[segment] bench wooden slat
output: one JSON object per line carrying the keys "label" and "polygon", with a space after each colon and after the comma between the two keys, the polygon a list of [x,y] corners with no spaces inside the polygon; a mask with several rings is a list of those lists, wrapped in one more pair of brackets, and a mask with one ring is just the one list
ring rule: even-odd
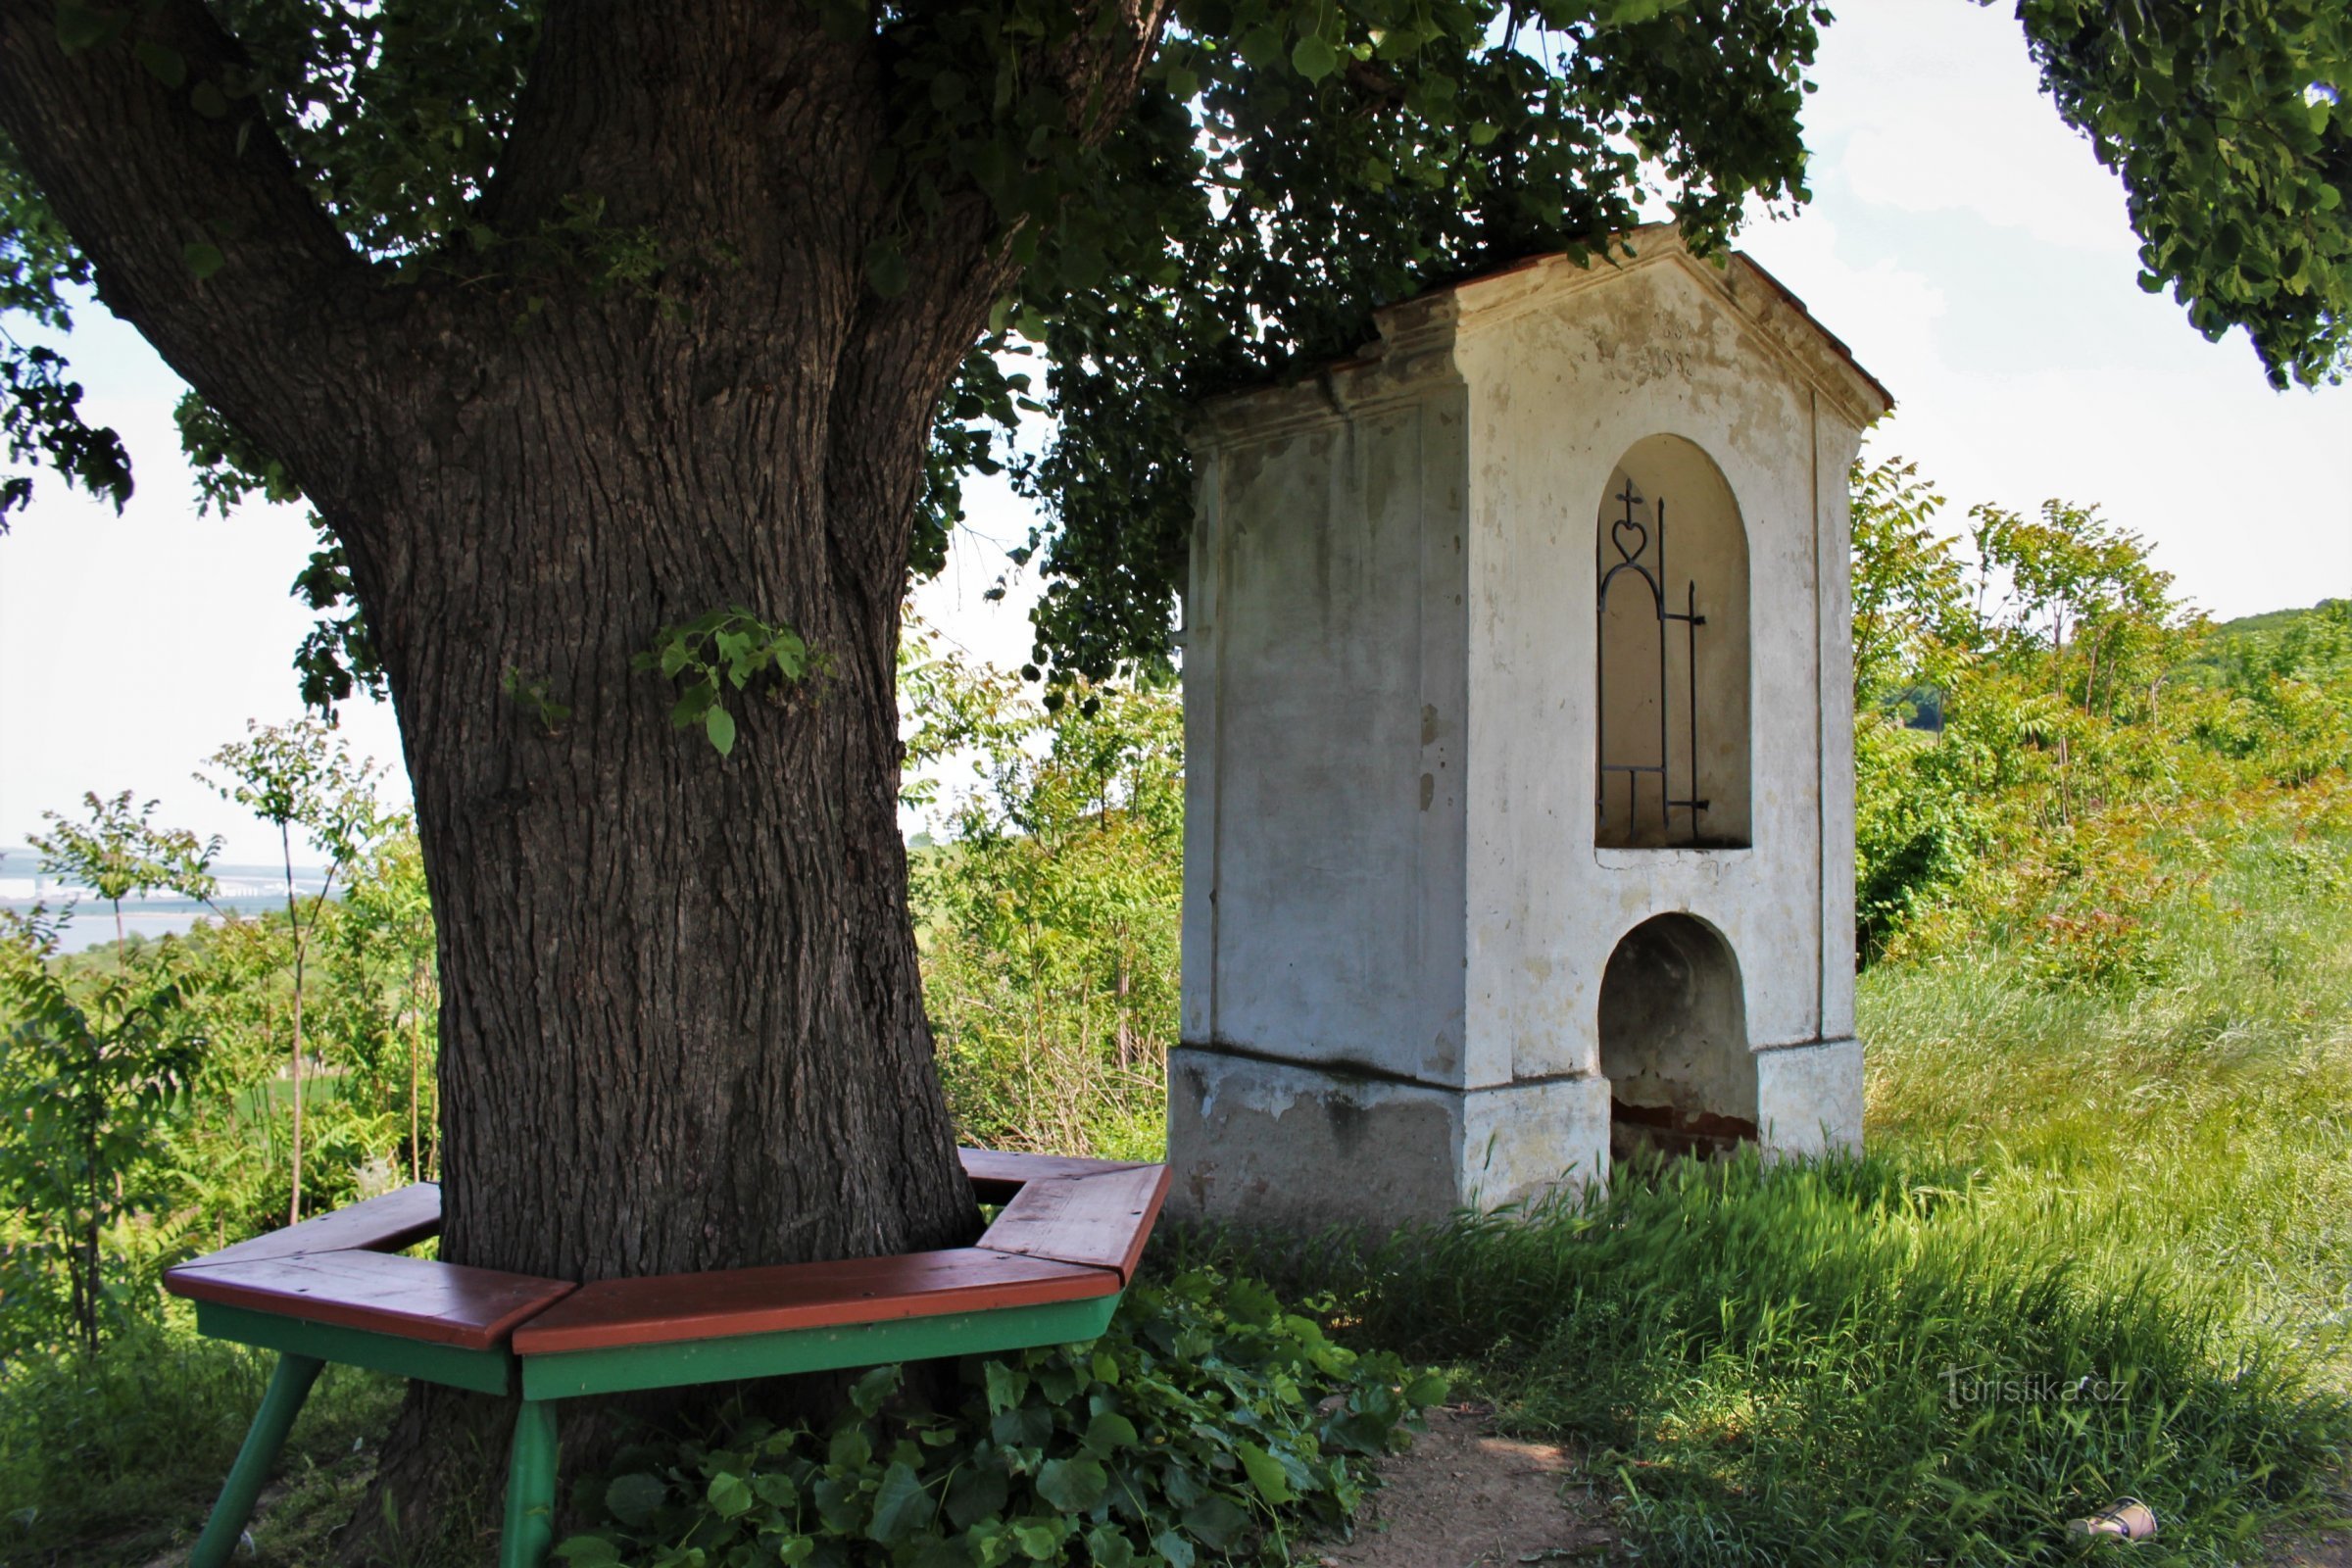
{"label": "bench wooden slat", "polygon": [[576,1291],[570,1283],[368,1250],[342,1250],[248,1259],[169,1270],[166,1288],[188,1298],[470,1349],[491,1349],[503,1344],[515,1327]]}
{"label": "bench wooden slat", "polygon": [[978,1249],[957,1249],[886,1257],[608,1281],[589,1285],[517,1330],[513,1346],[523,1357],[637,1345],[665,1344],[809,1328],[820,1328],[1090,1298],[1118,1293],[1121,1277],[1105,1270]]}
{"label": "bench wooden slat", "polygon": [[201,1268],[343,1250],[396,1251],[438,1234],[441,1226],[440,1191],[437,1183],[419,1183],[292,1225],[271,1231],[177,1265],[181,1268]]}
{"label": "bench wooden slat", "polygon": [[1163,1165],[1142,1165],[1081,1176],[1030,1181],[1011,1198],[977,1245],[992,1250],[1113,1270],[1123,1286],[1133,1275],[1169,1186],[1169,1169]]}
{"label": "bench wooden slat", "polygon": [[981,1201],[1002,1202],[1012,1197],[1021,1186],[1032,1181],[1085,1176],[1140,1168],[1137,1163],[1065,1156],[959,1148],[957,1152],[964,1171]]}

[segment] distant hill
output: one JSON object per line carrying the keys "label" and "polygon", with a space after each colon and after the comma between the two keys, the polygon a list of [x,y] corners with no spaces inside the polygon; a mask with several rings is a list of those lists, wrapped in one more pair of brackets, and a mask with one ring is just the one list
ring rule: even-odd
{"label": "distant hill", "polygon": [[2327,599],[2309,608],[2275,610],[2215,624],[2196,655],[2183,663],[2176,677],[2210,686],[2240,684],[2257,672],[2278,672],[2323,683],[2352,677],[2352,600]]}

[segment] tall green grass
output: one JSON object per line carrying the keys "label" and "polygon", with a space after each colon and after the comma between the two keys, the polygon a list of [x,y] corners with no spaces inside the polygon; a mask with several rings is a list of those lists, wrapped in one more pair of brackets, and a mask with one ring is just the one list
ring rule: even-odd
{"label": "tall green grass", "polygon": [[1629,1533],[1667,1562],[1701,1564],[2002,1564],[2062,1559],[2066,1520],[2130,1494],[2155,1504],[2179,1561],[2229,1562],[2264,1529],[2323,1510],[2328,1469],[2352,1435],[2352,1408],[2309,1374],[2290,1344],[2250,1329],[2224,1289],[2154,1268],[2110,1271],[1966,1172],[1923,1170],[1880,1157],[1775,1169],[1749,1159],[1709,1166],[1686,1162],[1623,1181],[1606,1200],[1403,1233],[1366,1251],[1328,1253],[1309,1269],[1340,1294],[1360,1334],[1423,1359],[1466,1365],[1518,1431],[1583,1440],[1594,1467],[1621,1491]]}
{"label": "tall green grass", "polygon": [[[185,1309],[140,1318],[95,1354],[16,1361],[0,1372],[0,1565],[145,1565],[192,1543],[228,1470],[270,1377],[273,1355],[197,1337]],[[330,1367],[315,1389],[292,1435],[279,1474],[295,1505],[274,1509],[255,1526],[260,1566],[323,1560],[307,1538],[349,1515],[351,1494],[373,1460],[358,1446],[381,1434],[399,1397],[397,1381],[347,1367]]]}
{"label": "tall green grass", "polygon": [[1578,1440],[1620,1494],[1629,1537],[1654,1560],[1680,1564],[1996,1565],[2069,1560],[2066,1521],[2130,1494],[2156,1506],[2164,1532],[2134,1562],[2260,1562],[2265,1532],[2339,1515],[2352,1410],[2352,882],[2345,839],[2262,830],[2168,846],[2172,891],[2147,910],[2132,981],[2098,986],[2048,960],[2032,922],[1935,961],[1873,970],[1862,984],[1862,1028],[1869,1045],[1868,1157],[1818,1164],[1683,1163],[1622,1176],[1606,1199],[1242,1260],[1334,1297],[1338,1314],[1367,1341],[1464,1369],[1518,1431]]}

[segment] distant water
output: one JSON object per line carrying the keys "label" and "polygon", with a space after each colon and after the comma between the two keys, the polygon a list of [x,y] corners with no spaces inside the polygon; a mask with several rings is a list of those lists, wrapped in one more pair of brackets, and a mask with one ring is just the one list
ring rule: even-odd
{"label": "distant water", "polygon": [[[153,938],[188,931],[197,920],[231,911],[254,914],[285,907],[286,876],[282,865],[222,864],[212,867],[219,888],[211,906],[173,895],[123,901],[123,932]],[[113,907],[88,889],[77,885],[44,863],[38,852],[26,847],[0,851],[0,907],[26,913],[36,905],[46,905],[53,912],[74,904],[74,917],[63,934],[62,951],[76,952],[115,940]],[[300,898],[315,895],[325,882],[324,867],[295,866],[293,888]]]}

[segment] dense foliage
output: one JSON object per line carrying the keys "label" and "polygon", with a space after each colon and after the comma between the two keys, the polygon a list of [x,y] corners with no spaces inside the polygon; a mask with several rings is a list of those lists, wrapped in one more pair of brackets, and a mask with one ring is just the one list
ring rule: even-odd
{"label": "dense foliage", "polygon": [[2141,285],[2152,293],[2169,287],[2209,339],[2246,324],[2275,385],[2339,379],[2352,365],[2352,12],[2328,0],[2170,0],[2125,6],[2090,0],[2021,0],[2018,9],[2049,94],[2126,185],[2132,224],[2143,240]]}
{"label": "dense foliage", "polygon": [[903,1393],[900,1367],[879,1367],[857,1382],[842,1417],[824,1434],[754,1422],[644,1445],[620,1456],[616,1473],[590,1487],[603,1522],[557,1548],[574,1568],[625,1562],[662,1568],[760,1562],[830,1568],[888,1563],[913,1568],[996,1568],[996,1564],[1084,1562],[1099,1568],[1192,1568],[1196,1562],[1291,1562],[1297,1534],[1344,1531],[1362,1497],[1371,1460],[1401,1445],[1423,1406],[1445,1396],[1442,1378],[1408,1376],[1394,1356],[1351,1352],[1253,1281],[1197,1269],[1131,1289],[1110,1331],[1096,1342],[961,1361],[959,1397],[936,1409]]}
{"label": "dense foliage", "polygon": [[973,665],[926,641],[910,641],[901,679],[910,716],[908,804],[937,827],[938,841],[918,850],[910,878],[924,960],[925,993],[951,1106],[965,1137],[989,1147],[1097,1152],[1126,1157],[1155,1157],[1163,1136],[1165,1053],[1174,1042],[1183,837],[1181,700],[1172,689],[1125,684],[1084,688],[1081,700],[1047,712],[1018,678]]}
{"label": "dense foliage", "polygon": [[1854,514],[1858,919],[1864,955],[1936,953],[1991,929],[2031,928],[2044,945],[2042,961],[2056,981],[2150,979],[2146,912],[2180,873],[2156,867],[2150,837],[2170,830],[2233,835],[2246,820],[2293,820],[2299,787],[2352,767],[2352,603],[2330,600],[2280,629],[2242,639],[2215,630],[2175,594],[2170,577],[2152,566],[2144,540],[2089,510],[2052,501],[2032,517],[1978,506],[1958,539],[1939,530],[1940,497],[1907,466],[1892,463],[1859,473]]}
{"label": "dense foliage", "polygon": [[[371,786],[313,730],[297,727],[256,733],[284,754],[300,756],[307,735],[324,775],[309,775],[309,810],[340,825],[344,886],[277,913],[202,919],[187,935],[122,939],[65,956],[76,911],[40,908],[0,928],[0,1107],[11,1131],[0,1150],[0,1361],[42,1355],[72,1338],[86,1349],[156,1315],[158,1271],[177,1258],[284,1223],[299,1201],[311,1212],[432,1173],[434,1018],[430,913],[413,828],[375,808]],[[186,835],[151,827],[93,795],[90,825],[60,819],[43,841],[58,850],[109,840],[128,882],[106,882],[69,853],[51,857],[98,892],[213,889],[205,868],[218,846],[195,848]],[[312,1079],[306,1120],[299,1085]]]}

